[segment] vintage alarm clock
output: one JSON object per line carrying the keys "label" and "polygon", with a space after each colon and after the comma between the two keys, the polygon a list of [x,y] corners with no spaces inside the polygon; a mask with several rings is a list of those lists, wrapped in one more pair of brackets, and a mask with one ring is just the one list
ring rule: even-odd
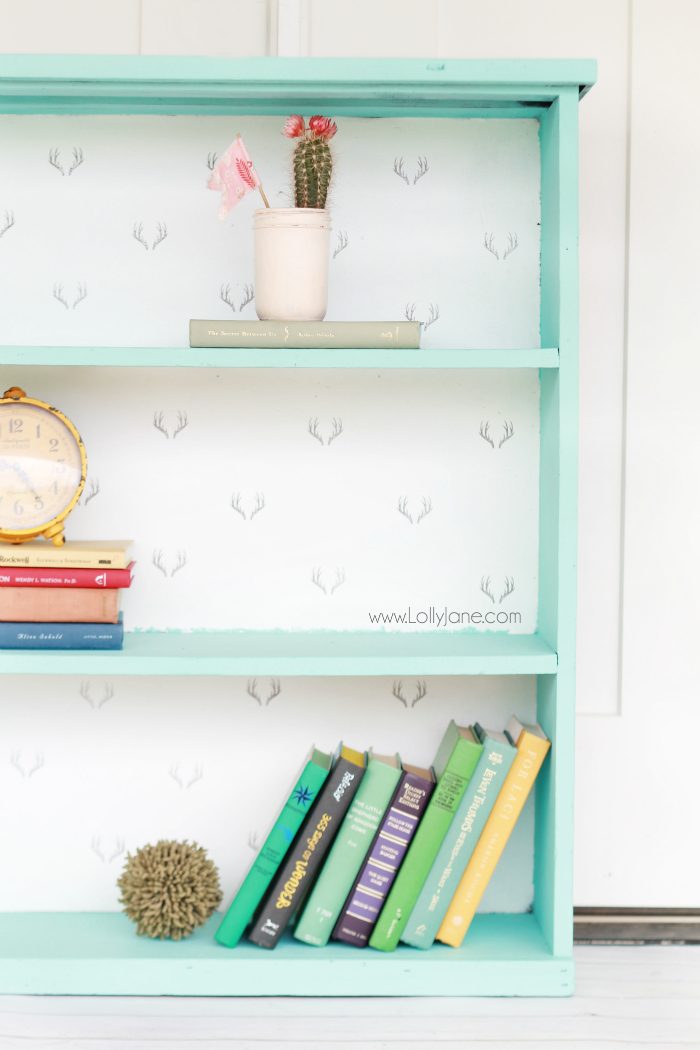
{"label": "vintage alarm clock", "polygon": [[59,546],[65,542],[63,531],[65,519],[77,503],[86,481],[87,461],[85,450],[77,429],[63,413],[46,403],[29,397],[19,387],[12,387],[0,399],[0,541],[17,544],[43,536]]}

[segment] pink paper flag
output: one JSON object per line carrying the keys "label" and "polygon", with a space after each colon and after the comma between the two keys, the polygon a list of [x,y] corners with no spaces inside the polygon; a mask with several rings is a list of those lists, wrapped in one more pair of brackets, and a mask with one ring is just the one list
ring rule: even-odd
{"label": "pink paper flag", "polygon": [[249,191],[260,187],[260,181],[241,137],[239,135],[214,166],[207,188],[222,191],[221,206],[219,210],[219,218],[223,219],[228,213],[242,198]]}

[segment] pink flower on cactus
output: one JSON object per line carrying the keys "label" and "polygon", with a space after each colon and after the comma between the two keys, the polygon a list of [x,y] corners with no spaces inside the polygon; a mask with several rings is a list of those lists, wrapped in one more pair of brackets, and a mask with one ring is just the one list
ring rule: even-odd
{"label": "pink flower on cactus", "polygon": [[289,138],[295,138],[304,135],[305,131],[305,125],[303,116],[294,114],[296,115],[290,115],[286,120],[283,129],[283,134]]}
{"label": "pink flower on cactus", "polygon": [[334,121],[327,117],[319,115],[314,115],[309,120],[309,127],[315,137],[328,140],[336,134],[337,130],[337,126]]}

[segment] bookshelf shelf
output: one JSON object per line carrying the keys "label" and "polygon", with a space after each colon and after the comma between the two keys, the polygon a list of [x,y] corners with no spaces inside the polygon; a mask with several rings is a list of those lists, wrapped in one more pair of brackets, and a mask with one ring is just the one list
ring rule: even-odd
{"label": "bookshelf shelf", "polygon": [[9,994],[83,994],[87,986],[93,994],[128,995],[317,995],[330,996],[443,995],[569,995],[573,989],[573,969],[570,961],[553,959],[534,915],[478,915],[463,947],[457,951],[441,945],[425,952],[402,947],[390,955],[334,943],[323,949],[308,948],[288,936],[272,953],[244,944],[232,950],[221,947],[213,939],[217,916],[184,943],[162,942],[135,937],[128,918],[114,913],[0,913],[0,986]]}
{"label": "bookshelf shelf", "polygon": [[142,675],[276,676],[295,675],[345,676],[477,675],[517,675],[556,674],[558,656],[539,635],[512,635],[495,633],[417,632],[264,631],[192,632],[167,631],[126,633],[124,649],[118,652],[82,651],[74,652],[0,651],[0,672],[9,674]]}
{"label": "bookshelf shelf", "polygon": [[123,652],[0,652],[0,673],[11,675],[532,675],[536,681],[536,717],[553,746],[536,784],[532,911],[521,915],[478,915],[461,950],[438,946],[426,952],[403,948],[389,954],[337,945],[318,950],[287,940],[273,953],[243,945],[229,952],[214,943],[211,923],[186,942],[162,943],[139,938],[120,913],[0,913],[0,993],[234,995],[564,995],[573,993],[572,833],[574,746],[578,347],[577,285],[578,102],[595,80],[594,61],[534,61],[287,59],[5,55],[0,58],[0,113],[93,115],[330,113],[335,116],[528,119],[538,121],[540,170],[539,341],[544,348],[423,350],[301,350],[0,346],[0,366],[85,368],[81,382],[90,383],[90,367],[208,368],[537,369],[540,399],[538,613],[536,634],[332,632],[146,632],[128,634]]}
{"label": "bookshelf shelf", "polygon": [[270,349],[266,348],[230,349],[79,347],[21,347],[0,347],[0,360],[6,365],[62,367],[233,368],[329,368],[416,369],[535,368],[555,369],[559,367],[559,354],[557,348],[535,349],[453,349],[448,350],[326,349]]}

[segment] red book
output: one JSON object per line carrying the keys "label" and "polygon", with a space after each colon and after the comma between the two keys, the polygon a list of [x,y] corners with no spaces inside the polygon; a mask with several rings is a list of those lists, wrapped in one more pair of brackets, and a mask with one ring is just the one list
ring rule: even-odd
{"label": "red book", "polygon": [[16,567],[0,566],[0,587],[49,587],[90,589],[94,588],[113,589],[130,587],[132,581],[135,562],[133,561],[124,569],[99,569]]}
{"label": "red book", "polygon": [[0,622],[73,623],[118,623],[120,594],[118,590],[47,588],[23,588],[5,587],[0,590]]}

